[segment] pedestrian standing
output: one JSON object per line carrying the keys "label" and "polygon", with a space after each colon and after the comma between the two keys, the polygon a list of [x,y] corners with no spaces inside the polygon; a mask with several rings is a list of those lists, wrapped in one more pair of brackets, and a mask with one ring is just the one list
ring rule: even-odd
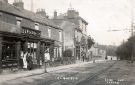
{"label": "pedestrian standing", "polygon": [[50,59],[50,56],[49,49],[47,49],[44,54],[44,72],[46,73],[47,72],[46,67],[47,67],[46,64]]}
{"label": "pedestrian standing", "polygon": [[26,52],[24,52],[23,61],[23,66],[24,70],[27,70],[27,64],[28,66],[26,58],[28,57],[28,53]]}
{"label": "pedestrian standing", "polygon": [[22,51],[21,50],[21,55],[19,63],[21,70],[23,67],[23,55],[24,55]]}
{"label": "pedestrian standing", "polygon": [[32,54],[31,54],[26,57],[27,65],[28,70],[31,70],[33,67]]}
{"label": "pedestrian standing", "polygon": [[46,50],[44,55],[45,59],[46,62],[50,60],[50,56],[49,49]]}

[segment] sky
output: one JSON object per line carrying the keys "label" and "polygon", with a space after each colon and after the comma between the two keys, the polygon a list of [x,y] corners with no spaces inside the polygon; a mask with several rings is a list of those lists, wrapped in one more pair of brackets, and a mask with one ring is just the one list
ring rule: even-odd
{"label": "sky", "polygon": [[[132,16],[131,15],[133,14],[132,9],[134,6],[132,5],[133,1],[134,0],[33,0],[34,6],[33,4],[34,12],[38,9],[41,8],[45,9],[47,13],[49,16],[53,16],[53,13],[55,9],[58,13],[59,14],[67,12],[68,8],[70,8],[70,2],[73,8],[78,11],[80,16],[83,18],[89,23],[87,27],[87,34],[91,36],[94,40],[97,43],[107,45],[119,45],[124,41],[122,40],[126,41],[131,35],[131,31],[129,30],[123,30],[126,29],[131,29],[131,20]],[[23,0],[25,5],[25,9],[31,10],[31,0]],[[9,3],[13,3],[14,0],[9,0]],[[110,31],[112,30],[120,30],[118,31]]]}

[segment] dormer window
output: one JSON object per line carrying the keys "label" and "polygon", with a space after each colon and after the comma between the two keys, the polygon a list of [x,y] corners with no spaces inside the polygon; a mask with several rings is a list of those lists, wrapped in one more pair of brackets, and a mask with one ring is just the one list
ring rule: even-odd
{"label": "dormer window", "polygon": [[59,41],[62,41],[62,32],[63,31],[59,30]]}
{"label": "dormer window", "polygon": [[21,21],[19,20],[17,20],[16,24],[19,28],[21,25]]}
{"label": "dormer window", "polygon": [[38,30],[39,30],[39,23],[35,23],[35,29]]}
{"label": "dormer window", "polygon": [[48,28],[48,36],[50,39],[51,35],[51,28]]}
{"label": "dormer window", "polygon": [[22,18],[18,17],[16,17],[16,24],[19,28],[21,25]]}

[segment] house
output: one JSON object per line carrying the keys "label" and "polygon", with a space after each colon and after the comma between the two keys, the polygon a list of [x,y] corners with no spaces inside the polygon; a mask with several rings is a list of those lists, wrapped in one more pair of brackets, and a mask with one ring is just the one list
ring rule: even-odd
{"label": "house", "polygon": [[13,4],[13,5],[8,3],[8,0],[0,0],[0,68],[18,67],[22,66],[20,64],[20,59],[25,55],[21,55],[21,53],[28,52],[28,54],[32,56],[32,60],[35,66],[40,66],[43,64],[44,60],[44,56],[45,52],[49,52],[51,57],[49,58],[51,62],[52,61],[58,57],[62,57],[63,41],[63,29],[56,25],[50,20],[49,20],[47,16],[43,15],[46,12],[42,9],[37,11],[39,12],[35,13],[24,9],[24,2],[23,4],[22,0],[15,0]]}
{"label": "house", "polygon": [[92,61],[93,58],[94,59],[100,59],[105,60],[106,54],[106,50],[101,48],[100,47],[97,43],[93,45],[92,45],[91,49],[87,52],[89,52],[91,56],[90,55]]}
{"label": "house", "polygon": [[52,20],[54,23],[58,25],[62,28],[63,28],[64,46],[64,51],[69,50],[69,48],[72,52],[72,56],[77,60],[81,60],[83,61],[88,57],[86,56],[88,49],[87,38],[88,40],[89,36],[87,36],[87,27],[88,23],[81,17],[79,16],[79,12],[78,12],[72,8],[71,8],[69,9],[68,9],[66,13],[58,15],[58,14],[55,10],[54,12],[54,16]]}

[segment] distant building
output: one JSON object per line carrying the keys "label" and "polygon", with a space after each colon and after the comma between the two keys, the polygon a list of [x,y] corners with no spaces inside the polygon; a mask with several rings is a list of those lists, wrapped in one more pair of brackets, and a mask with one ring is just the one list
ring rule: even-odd
{"label": "distant building", "polygon": [[103,49],[98,46],[98,44],[94,44],[89,51],[91,54],[91,59],[103,59],[104,60],[106,56],[106,50]]}
{"label": "distant building", "polygon": [[88,37],[87,34],[87,27],[88,23],[82,18],[79,16],[79,12],[78,12],[75,10],[71,8],[64,14],[60,14],[59,16],[55,10],[54,14],[54,18],[51,20],[55,21],[53,22],[58,25],[62,28],[63,28],[64,42],[64,50],[70,49],[70,51],[71,49],[73,53],[72,56],[74,56],[75,59],[80,60],[87,60],[88,45],[87,42]]}
{"label": "distant building", "polygon": [[50,54],[50,58],[48,58],[52,61],[58,57],[62,57],[63,41],[63,29],[56,25],[50,20],[48,18],[46,15],[44,10],[38,10],[37,14],[30,11],[24,9],[24,2],[23,4],[22,0],[15,0],[12,6],[10,3],[9,5],[8,0],[0,0],[0,68],[12,67],[16,66],[19,67],[20,65],[21,53],[23,52],[27,52],[32,56],[32,60],[34,64],[34,65],[39,66],[43,64],[44,56],[45,52],[49,52]]}

